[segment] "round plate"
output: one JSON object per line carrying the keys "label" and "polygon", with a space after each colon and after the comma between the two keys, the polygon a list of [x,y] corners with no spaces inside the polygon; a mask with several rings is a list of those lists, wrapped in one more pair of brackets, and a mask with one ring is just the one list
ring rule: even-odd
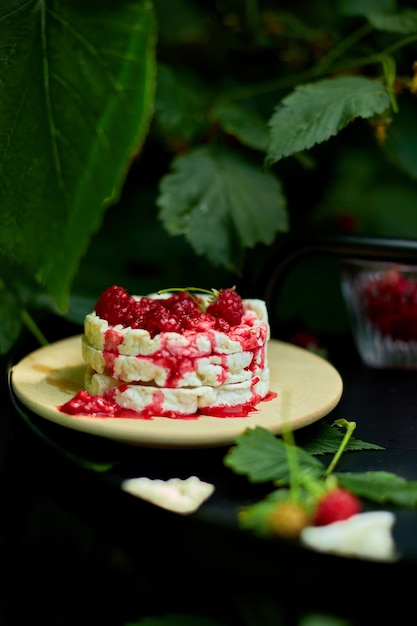
{"label": "round plate", "polygon": [[110,418],[66,415],[56,408],[70,399],[83,385],[85,365],[81,352],[81,334],[54,343],[36,350],[25,357],[12,368],[11,380],[13,389],[18,399],[33,412],[51,421],[71,429],[130,444],[157,447],[213,447],[232,444],[238,435],[250,427],[261,426],[275,434],[279,433],[286,422],[293,431],[314,422],[326,415],[334,408],[340,399],[343,387],[340,375],[330,363],[308,351],[284,342],[270,340],[268,344],[268,359],[270,370],[270,390],[277,393],[277,398],[259,403],[257,411],[246,417],[224,418],[201,416],[197,419],[177,419],[158,417],[152,419]]}

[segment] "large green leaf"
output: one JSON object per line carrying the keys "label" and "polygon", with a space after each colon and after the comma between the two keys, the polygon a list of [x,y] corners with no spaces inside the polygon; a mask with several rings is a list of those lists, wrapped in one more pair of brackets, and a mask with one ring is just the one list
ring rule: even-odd
{"label": "large green leaf", "polygon": [[2,44],[0,67],[1,92],[0,105],[0,208],[0,268],[11,265],[36,277],[62,309],[66,307],[70,285],[93,232],[99,227],[105,206],[117,199],[132,157],[139,149],[144,139],[150,119],[155,81],[155,31],[152,4],[147,0],[3,0],[0,9],[0,37]]}
{"label": "large green leaf", "polygon": [[376,114],[381,113],[389,107],[390,101],[388,92],[382,84],[367,78],[355,76],[343,76],[338,78],[327,79],[297,87],[292,93],[285,98],[277,108],[270,121],[270,141],[267,154],[267,163],[270,165],[282,158],[310,148],[316,144],[323,142],[335,135],[349,123],[357,117],[368,118]]}
{"label": "large green leaf", "polygon": [[271,174],[262,170],[260,166],[246,159],[236,152],[222,148],[201,147],[173,159],[172,171],[161,180],[159,200],[160,216],[167,231],[173,235],[184,235],[198,255],[206,256],[214,266],[222,266],[232,271],[240,271],[244,249],[259,243],[271,244],[277,231],[286,231],[288,227],[285,201],[279,180]]}

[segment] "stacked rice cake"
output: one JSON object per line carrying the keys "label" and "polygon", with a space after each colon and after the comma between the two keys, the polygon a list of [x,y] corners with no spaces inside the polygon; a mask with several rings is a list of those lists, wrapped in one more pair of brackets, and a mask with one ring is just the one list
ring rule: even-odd
{"label": "stacked rice cake", "polygon": [[193,415],[197,413],[214,414],[255,405],[269,393],[269,372],[267,360],[267,343],[269,339],[269,328],[267,311],[264,301],[256,299],[243,300],[244,313],[240,325],[232,326],[229,332],[223,332],[209,328],[205,330],[186,330],[182,332],[161,332],[153,337],[147,330],[118,325],[112,326],[94,312],[86,316],[82,344],[83,357],[88,366],[86,371],[85,388],[91,395],[101,395],[110,391],[115,403],[123,408],[150,414],[171,417]]}

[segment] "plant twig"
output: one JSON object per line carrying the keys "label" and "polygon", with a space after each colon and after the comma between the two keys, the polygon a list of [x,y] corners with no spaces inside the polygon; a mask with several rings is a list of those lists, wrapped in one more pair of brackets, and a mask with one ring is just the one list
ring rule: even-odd
{"label": "plant twig", "polygon": [[31,316],[27,311],[28,310],[23,309],[21,315],[24,324],[31,333],[37,340],[41,346],[45,346],[49,344],[48,340],[45,337],[41,331],[36,323]]}

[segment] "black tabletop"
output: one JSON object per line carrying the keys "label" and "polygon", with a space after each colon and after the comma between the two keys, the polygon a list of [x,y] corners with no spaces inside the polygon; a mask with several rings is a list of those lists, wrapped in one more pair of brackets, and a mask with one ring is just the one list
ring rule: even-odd
{"label": "black tabletop", "polygon": [[[396,606],[394,587],[400,580],[405,584],[417,571],[417,511],[396,511],[395,540],[402,557],[396,563],[382,563],[321,554],[282,540],[261,538],[239,528],[236,515],[241,506],[258,500],[271,490],[271,485],[252,485],[245,477],[236,475],[223,464],[228,447],[191,450],[163,450],[127,445],[66,429],[32,413],[22,406],[9,388],[11,408],[9,434],[12,445],[11,464],[47,489],[51,496],[84,520],[99,533],[111,539],[159,580],[168,581],[171,589],[187,587],[188,592],[210,588],[214,593],[248,595],[255,594],[316,609],[334,611],[356,618],[383,613]],[[349,452],[343,456],[337,471],[387,470],[409,479],[417,479],[417,451],[416,372],[371,369],[361,364],[349,340],[343,339],[330,356],[343,379],[344,389],[340,403],[325,419],[331,422],[338,417],[357,422],[355,437],[383,446],[383,450]],[[196,513],[186,516],[167,511],[126,493],[120,488],[123,479],[138,476],[155,478],[186,477],[194,475],[215,485],[215,493]],[[342,588],[349,588],[350,599],[347,604],[340,599]],[[13,358],[11,364],[30,348],[26,343]],[[401,600],[402,609],[413,599],[405,595]]]}

